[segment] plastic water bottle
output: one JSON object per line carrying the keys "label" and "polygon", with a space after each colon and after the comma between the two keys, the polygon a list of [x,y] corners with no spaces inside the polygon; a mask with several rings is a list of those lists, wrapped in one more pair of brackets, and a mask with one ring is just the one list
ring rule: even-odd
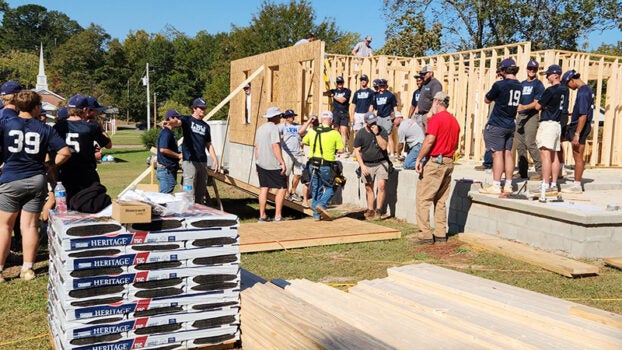
{"label": "plastic water bottle", "polygon": [[191,207],[194,202],[194,198],[193,187],[191,184],[185,184],[187,185],[183,185],[184,199],[186,209],[187,208]]}
{"label": "plastic water bottle", "polygon": [[65,187],[61,184],[63,183],[59,181],[56,186],[54,190],[54,192],[56,204],[55,212],[59,214],[63,214],[67,212],[67,204],[66,191]]}

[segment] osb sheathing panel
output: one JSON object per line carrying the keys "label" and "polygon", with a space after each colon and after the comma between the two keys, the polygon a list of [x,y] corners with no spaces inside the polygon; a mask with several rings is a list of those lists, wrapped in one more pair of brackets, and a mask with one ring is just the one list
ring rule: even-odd
{"label": "osb sheathing panel", "polygon": [[231,62],[231,70],[230,85],[232,90],[236,87],[263,64],[265,69],[260,75],[251,82],[251,112],[249,124],[244,124],[245,106],[245,95],[243,91],[232,99],[230,105],[230,141],[247,145],[254,145],[254,138],[257,127],[266,121],[262,116],[270,106],[278,107],[282,110],[293,109],[305,119],[312,113],[319,114],[319,100],[324,89],[324,83],[320,84],[322,77],[322,59],[324,55],[324,41],[315,41],[304,45],[294,46],[241,59]]}

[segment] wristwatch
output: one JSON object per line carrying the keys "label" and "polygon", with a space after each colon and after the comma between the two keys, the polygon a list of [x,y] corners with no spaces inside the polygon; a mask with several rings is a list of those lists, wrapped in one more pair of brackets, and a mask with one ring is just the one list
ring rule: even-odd
{"label": "wristwatch", "polygon": [[580,136],[580,133],[575,132],[574,135],[576,136]]}

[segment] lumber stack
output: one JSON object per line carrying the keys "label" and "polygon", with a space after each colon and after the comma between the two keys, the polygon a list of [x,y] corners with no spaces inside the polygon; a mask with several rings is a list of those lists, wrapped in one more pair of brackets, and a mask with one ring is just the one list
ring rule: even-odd
{"label": "lumber stack", "polygon": [[242,344],[245,349],[287,349],[291,348],[342,349],[362,348],[431,349],[622,349],[622,334],[619,327],[620,316],[534,292],[428,264],[417,264],[388,269],[388,278],[364,281],[344,292],[326,285],[301,279],[268,283],[256,283],[242,292]]}
{"label": "lumber stack", "polygon": [[73,212],[58,214],[51,212],[49,229],[50,275],[48,287],[49,297],[49,323],[57,349],[131,349],[161,347],[168,349],[184,349],[231,344],[239,339],[239,320],[240,260],[238,228],[239,224],[236,216],[196,204],[180,214],[158,218],[143,224],[121,224],[111,218]]}

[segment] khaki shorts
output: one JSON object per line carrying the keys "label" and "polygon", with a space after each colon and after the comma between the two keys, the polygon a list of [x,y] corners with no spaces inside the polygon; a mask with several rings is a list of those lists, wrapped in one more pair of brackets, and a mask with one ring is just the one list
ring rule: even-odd
{"label": "khaki shorts", "polygon": [[388,164],[385,160],[384,162],[380,163],[365,164],[369,171],[370,175],[366,177],[365,176],[361,177],[361,181],[365,184],[369,184],[373,183],[376,178],[380,180],[388,180],[389,176],[388,171]]}
{"label": "khaki shorts", "polygon": [[284,151],[283,156],[286,167],[286,176],[295,175],[302,175],[303,168],[303,164],[306,164],[307,160],[307,157],[303,155],[301,156],[293,156],[285,152]]}
{"label": "khaki shorts", "polygon": [[555,151],[559,151],[560,149],[561,126],[559,122],[555,121],[543,121],[539,123],[538,130],[536,136],[536,144],[539,149],[544,148]]}

